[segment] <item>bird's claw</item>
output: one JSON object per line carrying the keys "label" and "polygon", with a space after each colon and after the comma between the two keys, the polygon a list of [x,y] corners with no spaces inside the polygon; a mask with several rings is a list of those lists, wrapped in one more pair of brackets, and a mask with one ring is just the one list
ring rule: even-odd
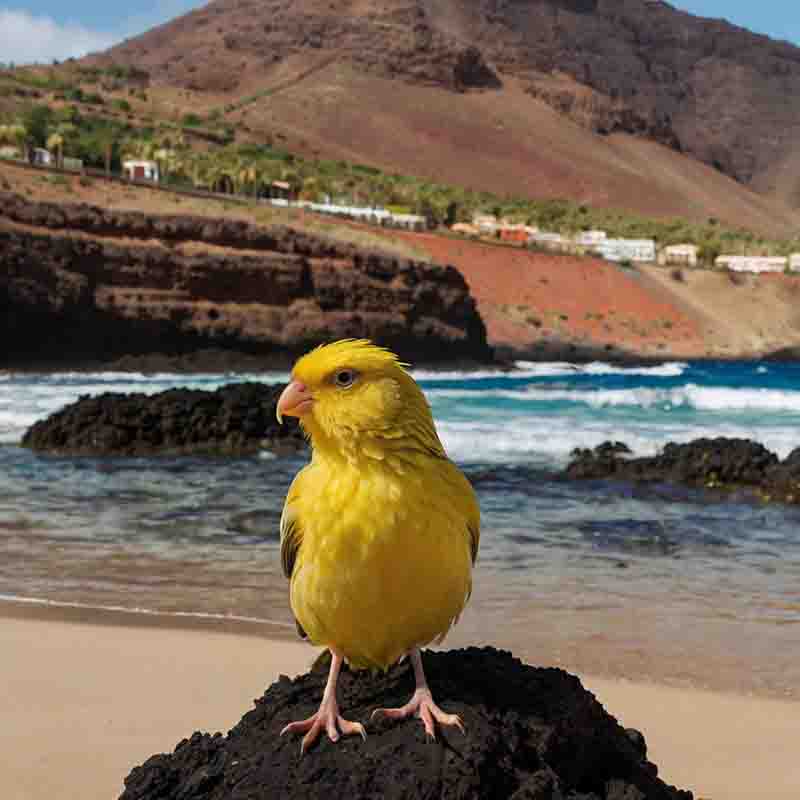
{"label": "bird's claw", "polygon": [[444,712],[433,700],[430,690],[426,688],[416,690],[410,701],[404,706],[397,708],[379,708],[374,710],[370,717],[370,721],[378,721],[384,719],[401,720],[413,715],[421,719],[425,730],[426,739],[436,742],[435,723],[445,727],[456,727],[465,735],[465,729],[461,718],[457,715]]}
{"label": "bird's claw", "polygon": [[304,755],[316,741],[323,730],[327,733],[329,739],[333,742],[339,741],[340,733],[345,736],[359,734],[365,741],[367,737],[365,728],[361,723],[348,720],[342,717],[338,712],[338,708],[331,703],[329,706],[323,706],[313,715],[307,719],[289,723],[280,731],[280,736],[289,733],[305,733],[300,745],[300,756]]}

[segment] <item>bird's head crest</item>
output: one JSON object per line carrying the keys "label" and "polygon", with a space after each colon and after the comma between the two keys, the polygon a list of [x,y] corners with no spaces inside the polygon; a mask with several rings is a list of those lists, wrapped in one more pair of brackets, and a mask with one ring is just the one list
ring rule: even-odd
{"label": "bird's head crest", "polygon": [[[422,391],[394,353],[367,340],[346,339],[319,346],[299,359],[292,370],[292,381],[286,391],[292,398],[284,404],[295,403],[302,426],[310,436],[315,450],[337,451],[341,454],[364,452],[376,456],[387,448],[419,446],[430,452],[444,453],[435,431],[430,409]],[[282,409],[279,401],[279,412],[292,413],[291,409]]]}

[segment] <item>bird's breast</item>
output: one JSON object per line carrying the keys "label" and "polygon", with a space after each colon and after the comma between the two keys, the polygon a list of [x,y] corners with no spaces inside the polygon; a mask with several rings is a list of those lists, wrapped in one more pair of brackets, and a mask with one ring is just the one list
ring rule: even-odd
{"label": "bird's breast", "polygon": [[416,644],[427,643],[446,631],[462,609],[470,589],[471,561],[465,521],[447,493],[447,486],[421,471],[400,477],[389,470],[353,471],[344,469],[330,475],[320,485],[315,497],[305,497],[300,512],[303,523],[303,538],[292,578],[291,599],[294,612],[313,642],[338,647],[356,663],[386,666]]}

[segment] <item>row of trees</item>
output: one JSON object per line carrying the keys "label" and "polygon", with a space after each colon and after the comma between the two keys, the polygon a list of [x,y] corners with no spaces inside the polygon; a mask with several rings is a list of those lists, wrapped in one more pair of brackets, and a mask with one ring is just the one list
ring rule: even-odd
{"label": "row of trees", "polygon": [[32,147],[43,146],[54,152],[59,163],[66,154],[83,160],[87,165],[119,172],[123,160],[130,158],[153,160],[159,164],[162,180],[168,184],[250,196],[263,195],[274,180],[288,183],[294,196],[317,202],[329,197],[338,202],[386,207],[394,211],[422,214],[434,225],[469,221],[475,212],[488,211],[500,218],[536,225],[541,229],[570,234],[599,227],[612,236],[655,239],[661,246],[688,241],[701,246],[701,257],[711,261],[720,252],[736,252],[785,254],[800,248],[799,241],[769,241],[747,230],[725,228],[713,219],[700,224],[682,219],[662,220],[640,217],[629,212],[593,208],[568,200],[533,200],[525,198],[500,198],[489,193],[435,183],[410,176],[386,173],[374,167],[333,160],[307,160],[274,148],[251,145],[230,145],[203,151],[191,147],[181,127],[138,128],[102,116],[82,115],[74,105],[59,109],[39,104],[28,109],[21,117],[0,125],[0,143],[19,147],[26,155]]}

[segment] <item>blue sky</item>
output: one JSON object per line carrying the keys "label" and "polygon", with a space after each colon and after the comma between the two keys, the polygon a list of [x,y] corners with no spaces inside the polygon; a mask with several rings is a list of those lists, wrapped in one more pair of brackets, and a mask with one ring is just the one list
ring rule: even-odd
{"label": "blue sky", "polygon": [[[0,61],[26,63],[32,61],[47,61],[82,55],[89,51],[103,49],[128,36],[134,35],[191,9],[206,4],[201,0],[129,0],[119,3],[99,0],[0,0]],[[800,45],[800,1],[791,0],[672,0],[672,5],[701,16],[725,18],[738,25],[778,38],[786,39]]]}

